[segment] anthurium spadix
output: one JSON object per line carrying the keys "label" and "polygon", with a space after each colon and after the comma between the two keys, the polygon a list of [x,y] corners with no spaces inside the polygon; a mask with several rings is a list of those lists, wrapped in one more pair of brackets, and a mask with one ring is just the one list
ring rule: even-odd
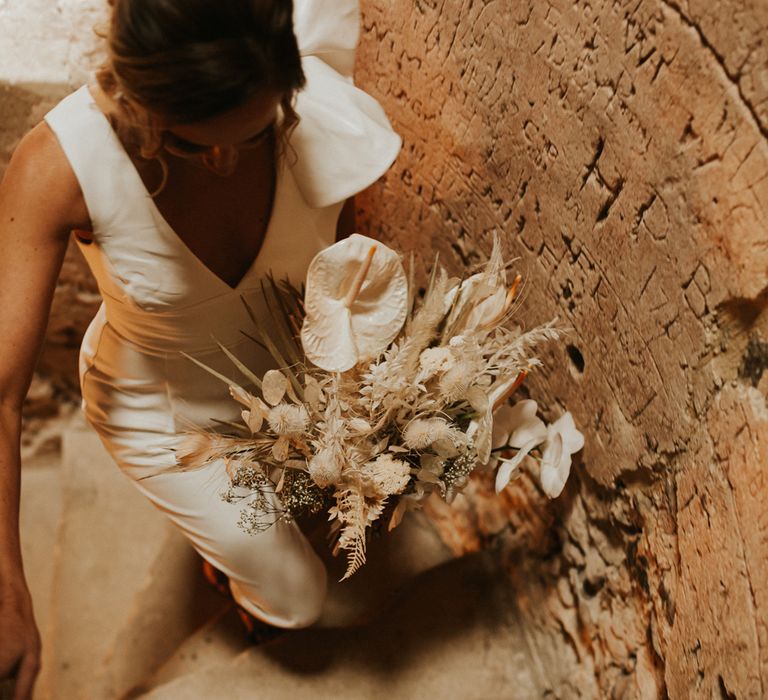
{"label": "anthurium spadix", "polygon": [[397,253],[380,242],[358,234],[353,235],[325,249],[316,255],[309,267],[306,282],[305,305],[306,315],[301,331],[302,346],[307,357],[311,362],[325,371],[342,372],[350,369],[358,363],[375,357],[385,350],[399,333],[406,319],[408,306],[408,285],[406,275]]}

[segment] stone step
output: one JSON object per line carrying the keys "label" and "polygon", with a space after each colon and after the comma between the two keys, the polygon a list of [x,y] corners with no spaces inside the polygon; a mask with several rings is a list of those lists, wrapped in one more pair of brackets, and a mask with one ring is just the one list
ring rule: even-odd
{"label": "stone step", "polygon": [[317,542],[315,546],[329,573],[329,588],[323,612],[315,626],[326,628],[346,627],[362,624],[373,617],[419,575],[454,558],[453,554],[443,542],[430,520],[422,511],[409,511],[396,529],[379,537],[372,538],[367,547],[367,563],[346,581],[340,581],[346,569],[346,561],[343,551],[335,558],[331,553],[331,548],[323,542]]}
{"label": "stone step", "polygon": [[134,595],[132,610],[115,636],[115,640],[106,657],[103,669],[94,685],[94,696],[100,698],[123,698],[135,687],[144,685],[144,680],[156,672],[190,636],[231,607],[231,603],[206,582],[201,571],[201,558],[182,535],[174,529],[167,532],[166,539],[148,574],[144,587]]}
{"label": "stone step", "polygon": [[294,632],[259,647],[250,648],[230,660],[204,666],[140,696],[146,700],[201,700],[211,698],[242,700],[265,696],[272,700],[331,700],[348,699],[385,700],[429,697],[471,700],[540,698],[542,692],[528,654],[525,638],[513,622],[507,576],[488,553],[456,560],[420,576],[407,593],[382,610],[369,625],[352,629],[311,628]]}
{"label": "stone step", "polygon": [[236,612],[234,603],[230,602],[213,618],[204,626],[186,640],[176,651],[157,671],[135,687],[125,696],[125,700],[139,697],[162,685],[181,677],[219,663],[230,661],[249,646],[244,628]]}
{"label": "stone step", "polygon": [[76,700],[93,698],[93,682],[103,665],[103,659],[131,614],[135,594],[145,586],[154,564],[162,552],[171,526],[161,514],[147,502],[112,461],[97,436],[78,413],[64,432],[62,443],[62,518],[57,540],[49,630],[39,685],[41,698]]}
{"label": "stone step", "polygon": [[[325,611],[316,626],[333,628],[362,624],[363,620],[372,618],[397,595],[399,590],[421,572],[434,567],[452,557],[427,519],[420,513],[409,513],[399,528],[388,536],[372,542],[369,549],[369,563],[349,581],[341,583],[337,581],[344,569],[343,557],[334,559],[322,542],[316,544],[332,574]],[[138,607],[146,612],[132,617],[132,626],[124,631],[123,638],[128,641],[115,647],[109,667],[111,675],[123,673],[123,681],[99,687],[102,697],[135,697],[177,677],[233,658],[247,646],[244,633],[231,603],[207,625],[189,637],[154,675],[150,675],[170,645],[166,639],[154,640],[152,633],[140,621],[156,609],[161,617],[183,619],[183,608],[172,616],[166,609],[169,601],[182,601],[183,595],[173,591],[165,596],[160,586],[153,596],[145,595]],[[191,563],[194,570],[185,575],[180,565],[166,566],[167,574],[152,578],[168,582],[167,587],[172,588],[174,580],[186,587],[199,567],[199,559]],[[144,676],[148,678],[130,688],[126,679],[137,680]],[[157,622],[155,628],[163,634],[168,628]],[[174,557],[162,557],[161,561],[169,562]]]}

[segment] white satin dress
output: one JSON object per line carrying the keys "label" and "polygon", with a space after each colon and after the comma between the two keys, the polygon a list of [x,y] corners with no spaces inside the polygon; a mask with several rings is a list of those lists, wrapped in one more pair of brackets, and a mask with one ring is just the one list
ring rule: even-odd
{"label": "white satin dress", "polygon": [[218,495],[229,483],[221,461],[199,471],[163,473],[163,467],[176,466],[173,448],[190,421],[199,426],[215,426],[213,419],[239,420],[240,407],[229,397],[227,386],[179,354],[182,350],[248,387],[212,338],[222,343],[258,373],[274,366],[272,358],[240,332],[253,328],[240,296],[267,321],[260,283],[266,273],[301,284],[313,255],[334,241],[338,216],[345,200],[378,179],[390,167],[401,145],[378,102],[352,84],[351,75],[359,24],[358,3],[345,0],[296,0],[294,22],[308,84],[296,99],[300,123],[290,138],[294,153],[278,163],[273,208],[261,250],[242,280],[233,289],[197,259],[164,219],[103,113],[98,109],[85,85],[54,107],[44,118],[57,137],[79,182],[91,217],[94,242],[78,244],[98,284],[103,300],[82,341],[79,366],[83,413],[121,470],[149,500],[171,519],[203,557],[229,576],[234,598],[257,618],[280,627],[308,627],[321,613],[327,586],[326,568],[296,524],[280,523],[257,535],[248,535],[237,526],[240,506],[224,502]]}

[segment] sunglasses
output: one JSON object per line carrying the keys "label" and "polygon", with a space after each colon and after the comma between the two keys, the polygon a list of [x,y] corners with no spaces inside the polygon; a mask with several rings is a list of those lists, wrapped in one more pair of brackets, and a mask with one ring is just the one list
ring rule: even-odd
{"label": "sunglasses", "polygon": [[[168,131],[164,133],[163,142],[164,148],[173,154],[181,156],[195,156],[204,155],[210,153],[216,146],[200,144],[186,140]],[[247,140],[233,147],[237,150],[257,147],[273,134],[276,124],[275,120],[261,131]]]}

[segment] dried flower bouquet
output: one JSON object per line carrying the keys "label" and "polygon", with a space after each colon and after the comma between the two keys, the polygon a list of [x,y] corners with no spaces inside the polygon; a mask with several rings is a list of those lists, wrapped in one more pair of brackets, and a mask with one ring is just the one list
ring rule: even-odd
{"label": "dried flower bouquet", "polygon": [[225,347],[221,348],[258,392],[252,393],[191,357],[187,357],[228,383],[232,398],[242,404],[242,426],[231,423],[237,434],[191,431],[177,451],[180,469],[193,469],[223,458],[232,484],[222,498],[243,504],[239,525],[251,533],[261,532],[279,520],[327,510],[336,542],[334,553],[344,549],[348,558],[345,580],[364,564],[369,527],[385,523],[391,531],[408,511],[434,492],[450,502],[475,468],[497,468],[496,490],[500,492],[517,473],[524,457],[541,445],[541,487],[551,498],[561,493],[570,469],[571,457],[584,443],[568,412],[548,427],[536,415],[536,403],[527,399],[509,407],[508,399],[539,361],[529,354],[539,342],[557,340],[560,334],[553,322],[524,333],[513,321],[520,276],[509,285],[498,239],[484,268],[465,279],[450,278],[436,261],[424,296],[417,300],[412,262],[407,276],[398,254],[378,241],[356,234],[320,252],[309,267],[304,295],[286,282],[268,281],[263,290],[275,324],[268,334],[251,313],[259,337],[254,339],[267,347],[280,367],[258,377]]}

